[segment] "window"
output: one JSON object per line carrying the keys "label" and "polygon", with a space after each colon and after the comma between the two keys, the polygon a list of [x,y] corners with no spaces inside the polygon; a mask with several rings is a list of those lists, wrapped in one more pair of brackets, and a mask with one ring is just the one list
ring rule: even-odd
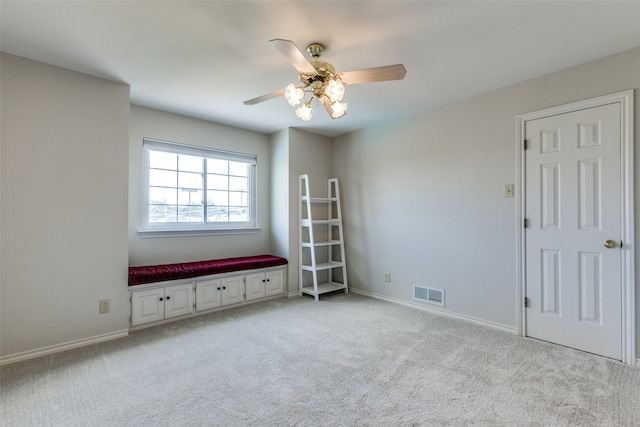
{"label": "window", "polygon": [[226,230],[255,228],[255,178],[256,156],[252,155],[184,145],[148,139],[144,139],[144,147],[146,167],[146,220],[145,231],[166,230]]}

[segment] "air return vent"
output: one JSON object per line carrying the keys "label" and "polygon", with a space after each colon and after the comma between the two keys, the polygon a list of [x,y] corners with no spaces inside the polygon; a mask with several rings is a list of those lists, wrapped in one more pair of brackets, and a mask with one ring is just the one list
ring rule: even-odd
{"label": "air return vent", "polygon": [[424,302],[436,305],[443,306],[445,305],[444,298],[444,290],[422,287],[418,286],[414,286],[414,299]]}

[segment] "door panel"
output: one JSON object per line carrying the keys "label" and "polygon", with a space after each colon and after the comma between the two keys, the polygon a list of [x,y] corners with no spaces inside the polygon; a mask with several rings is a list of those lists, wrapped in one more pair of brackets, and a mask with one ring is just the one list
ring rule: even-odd
{"label": "door panel", "polygon": [[[621,163],[620,104],[610,104],[528,121],[524,124],[528,146],[525,155],[525,216],[529,221],[525,231],[526,271],[526,293],[529,303],[526,313],[526,335],[617,359],[621,358],[622,303],[621,253],[619,244],[621,233]],[[609,239],[619,242],[615,248],[605,248],[602,242]]]}
{"label": "door panel", "polygon": [[164,301],[164,288],[158,288],[141,291],[132,292],[132,315],[131,320],[132,326],[163,320],[164,318],[164,310],[165,306]]}
{"label": "door panel", "polygon": [[165,317],[166,319],[193,313],[193,283],[188,283],[190,284],[178,285],[165,288]]}
{"label": "door panel", "polygon": [[210,279],[212,280],[201,281],[196,283],[196,311],[201,311],[219,307],[221,304],[220,296],[221,284],[221,279]]}

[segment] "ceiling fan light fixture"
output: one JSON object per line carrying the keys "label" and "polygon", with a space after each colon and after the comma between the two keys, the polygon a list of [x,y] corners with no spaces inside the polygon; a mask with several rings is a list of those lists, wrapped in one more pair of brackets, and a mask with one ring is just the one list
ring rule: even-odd
{"label": "ceiling fan light fixture", "polygon": [[304,121],[308,121],[312,118],[312,114],[311,113],[312,107],[311,102],[306,102],[296,109],[296,113],[297,117],[298,117]]}
{"label": "ceiling fan light fixture", "polygon": [[[308,121],[312,118],[311,109],[311,102],[314,98],[323,105],[329,115],[334,119],[343,117],[346,113],[348,103],[342,103],[346,84],[356,84],[395,80],[402,80],[407,72],[403,64],[390,65],[345,72],[337,74],[332,64],[318,60],[326,47],[319,43],[312,43],[308,45],[307,50],[313,59],[310,63],[291,40],[279,39],[273,39],[268,42],[284,55],[299,73],[299,80],[302,85],[296,86],[292,83],[285,88],[262,96],[244,101],[244,105],[254,105],[261,102],[284,95],[287,101],[291,106],[296,107],[296,115],[304,121]],[[303,103],[306,93],[310,94],[310,100]]]}
{"label": "ceiling fan light fixture", "polygon": [[331,103],[331,116],[332,118],[337,119],[343,117],[346,113],[346,112],[348,105],[347,103],[341,103],[338,101],[334,101],[336,102]]}
{"label": "ceiling fan light fixture", "polygon": [[285,89],[285,97],[288,103],[292,106],[298,105],[301,101],[305,94],[302,88],[294,86],[293,84],[289,84]]}

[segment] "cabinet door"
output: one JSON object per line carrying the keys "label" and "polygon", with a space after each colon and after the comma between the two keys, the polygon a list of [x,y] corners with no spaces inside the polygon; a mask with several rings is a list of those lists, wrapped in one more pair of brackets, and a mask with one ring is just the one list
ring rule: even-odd
{"label": "cabinet door", "polygon": [[219,307],[221,304],[221,279],[213,279],[211,280],[202,281],[196,283],[196,311],[201,311]]}
{"label": "cabinet door", "polygon": [[165,288],[165,319],[193,313],[193,283],[188,283],[190,284],[178,285]]}
{"label": "cabinet door", "polygon": [[131,322],[132,326],[163,320],[164,318],[164,310],[165,306],[164,299],[164,288],[156,288],[140,291],[132,292],[132,313]]}
{"label": "cabinet door", "polygon": [[244,301],[244,275],[240,275],[221,279],[221,284],[222,288],[221,293],[221,305],[228,305],[233,304],[240,303]]}
{"label": "cabinet door", "polygon": [[284,292],[284,270],[278,270],[276,271],[270,271],[265,273],[266,281],[266,296],[271,296],[285,293]]}
{"label": "cabinet door", "polygon": [[262,298],[266,296],[265,288],[265,273],[259,272],[261,273],[253,273],[245,275],[246,281],[246,299],[247,301],[255,299]]}

